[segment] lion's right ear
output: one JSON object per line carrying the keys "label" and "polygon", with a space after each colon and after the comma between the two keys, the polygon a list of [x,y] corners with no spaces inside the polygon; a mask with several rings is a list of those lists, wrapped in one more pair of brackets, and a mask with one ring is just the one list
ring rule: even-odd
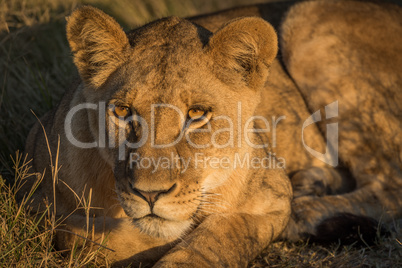
{"label": "lion's right ear", "polygon": [[98,9],[88,6],[84,6],[75,10],[67,19],[67,38],[74,56],[74,62],[78,69],[80,75],[86,85],[96,88],[100,87],[117,67],[123,63],[130,47],[128,39],[125,33],[120,26],[115,20]]}

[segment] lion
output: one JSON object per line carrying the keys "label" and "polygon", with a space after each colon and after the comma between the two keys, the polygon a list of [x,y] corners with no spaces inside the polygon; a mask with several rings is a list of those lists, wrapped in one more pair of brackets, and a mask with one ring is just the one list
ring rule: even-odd
{"label": "lion", "polygon": [[[346,223],[361,224],[361,218],[387,222],[402,215],[402,139],[401,76],[402,10],[399,6],[349,1],[316,1],[299,3],[274,3],[240,8],[188,19],[173,17],[160,19],[125,33],[115,20],[98,9],[88,6],[79,7],[67,18],[67,37],[80,78],[76,86],[67,92],[57,107],[45,115],[31,130],[26,143],[26,151],[32,159],[32,170],[40,173],[46,170],[42,182],[34,194],[31,206],[38,210],[50,207],[63,221],[65,231],[56,232],[56,246],[69,249],[83,236],[110,249],[107,256],[116,265],[189,266],[193,267],[244,266],[273,241],[282,238],[296,240],[311,237],[318,240],[335,238]],[[338,121],[327,124],[320,114],[325,111],[325,118]],[[24,187],[32,186],[33,178]],[[280,50],[278,55],[278,31]]]}

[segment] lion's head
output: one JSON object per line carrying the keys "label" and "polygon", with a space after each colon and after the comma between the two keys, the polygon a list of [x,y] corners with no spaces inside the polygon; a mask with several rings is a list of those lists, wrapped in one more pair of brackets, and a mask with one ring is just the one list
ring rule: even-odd
{"label": "lion's head", "polygon": [[219,198],[217,189],[226,189],[229,197],[240,191],[246,177],[242,175],[242,169],[234,166],[235,158],[249,154],[255,145],[262,145],[257,135],[252,132],[253,120],[249,120],[253,115],[259,100],[260,89],[265,81],[269,67],[277,52],[277,38],[274,30],[267,22],[258,18],[244,18],[231,21],[214,34],[184,19],[173,17],[158,20],[126,34],[114,20],[99,10],[91,7],[81,7],[68,18],[67,35],[76,65],[83,82],[80,93],[86,102],[99,105],[99,109],[87,109],[91,131],[104,158],[114,170],[117,194],[124,211],[140,229],[151,235],[165,237],[178,237],[191,227],[199,215],[218,211],[219,207],[209,206],[210,201]]}

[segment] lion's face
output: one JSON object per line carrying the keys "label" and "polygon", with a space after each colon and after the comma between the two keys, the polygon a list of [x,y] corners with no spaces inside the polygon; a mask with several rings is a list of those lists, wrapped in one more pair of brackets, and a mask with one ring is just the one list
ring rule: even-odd
{"label": "lion's face", "polygon": [[[210,158],[222,159],[227,156],[229,164],[234,162],[233,150],[238,144],[238,134],[236,129],[238,124],[239,111],[244,120],[250,117],[256,104],[256,91],[247,89],[251,98],[243,98],[244,91],[231,90],[229,86],[220,81],[213,72],[212,58],[203,50],[203,45],[197,36],[186,36],[181,28],[177,30],[169,32],[168,36],[156,38],[151,36],[137,43],[129,60],[112,75],[104,87],[109,92],[107,120],[107,136],[119,144],[129,141],[119,153],[118,146],[113,150],[117,193],[126,214],[133,218],[136,225],[151,235],[177,236],[190,227],[198,213],[216,210],[209,204],[220,199],[212,194],[214,188],[224,183],[234,169],[227,164],[225,169],[221,169],[218,164],[210,165]],[[118,139],[119,134],[123,137]]]}
{"label": "lion's face", "polygon": [[[231,176],[236,173],[235,158],[243,156],[249,152],[251,144],[261,143],[244,133],[244,124],[252,115],[258,103],[258,87],[263,83],[267,63],[260,61],[255,49],[243,39],[248,37],[245,32],[239,37],[231,28],[228,34],[224,29],[213,35],[206,30],[181,19],[171,18],[160,20],[125,35],[116,36],[115,22],[108,22],[113,29],[113,36],[106,36],[107,43],[91,48],[98,39],[100,33],[109,33],[108,29],[100,29],[95,41],[91,39],[94,29],[90,19],[80,21],[82,37],[86,27],[92,31],[78,43],[74,34],[77,18],[69,19],[68,31],[70,44],[75,54],[75,62],[86,85],[83,91],[86,100],[91,103],[104,103],[104,116],[98,111],[88,111],[90,126],[95,138],[105,137],[104,148],[98,148],[114,170],[118,198],[125,212],[141,230],[153,236],[178,237],[191,227],[198,217],[221,210],[220,197],[213,190],[225,186]],[[227,46],[227,41],[241,39],[236,46]],[[253,128],[253,121],[247,124],[248,129]],[[106,21],[112,19],[103,13]],[[98,127],[105,124],[105,131]],[[97,73],[97,69],[102,69],[102,73]],[[99,14],[100,10],[91,10]]]}

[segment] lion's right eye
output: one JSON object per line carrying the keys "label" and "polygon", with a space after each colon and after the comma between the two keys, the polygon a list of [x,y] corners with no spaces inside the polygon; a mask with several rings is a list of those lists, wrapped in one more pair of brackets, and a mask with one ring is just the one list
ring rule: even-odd
{"label": "lion's right eye", "polygon": [[113,112],[115,116],[121,119],[125,119],[126,118],[130,115],[130,111],[129,107],[119,106],[114,106],[113,108]]}
{"label": "lion's right eye", "polygon": [[190,109],[188,112],[189,117],[193,120],[198,120],[202,118],[205,114],[206,112],[202,110],[198,109]]}
{"label": "lion's right eye", "polygon": [[202,108],[195,107],[188,110],[188,125],[187,125],[189,130],[199,128],[208,123],[212,116],[212,112],[209,110]]}

